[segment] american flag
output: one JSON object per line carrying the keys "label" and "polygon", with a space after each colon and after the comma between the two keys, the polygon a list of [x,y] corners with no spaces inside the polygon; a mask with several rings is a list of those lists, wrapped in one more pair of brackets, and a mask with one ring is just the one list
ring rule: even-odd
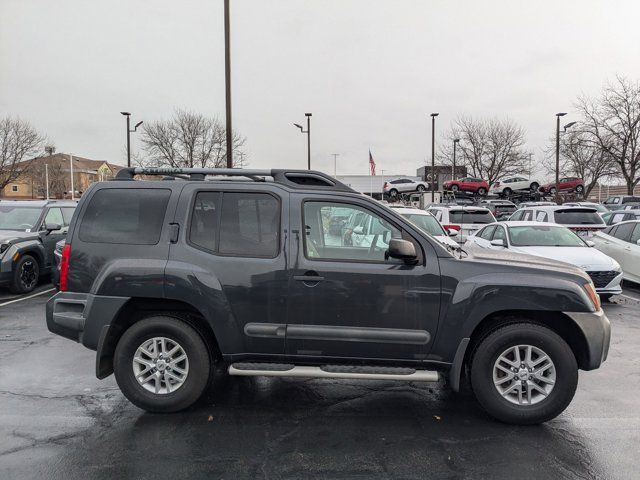
{"label": "american flag", "polygon": [[370,149],[369,152],[369,158],[370,174],[373,176],[377,175],[376,174],[376,164],[373,158]]}

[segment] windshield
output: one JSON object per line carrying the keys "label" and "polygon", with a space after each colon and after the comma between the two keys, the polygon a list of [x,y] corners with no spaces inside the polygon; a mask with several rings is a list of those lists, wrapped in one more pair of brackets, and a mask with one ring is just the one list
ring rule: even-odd
{"label": "windshield", "polygon": [[554,212],[555,223],[566,225],[605,225],[599,214],[592,209],[582,209],[574,208],[576,209],[564,210],[558,210]]}
{"label": "windshield", "polygon": [[570,230],[564,227],[542,226],[528,226],[510,227],[509,232],[512,246],[546,246],[569,247],[586,247],[586,243]]}
{"label": "windshield", "polygon": [[7,205],[2,205],[0,208],[0,230],[12,230],[29,231],[34,228],[40,216],[42,209],[40,208],[17,206]]}
{"label": "windshield", "polygon": [[401,212],[402,216],[406,218],[414,224],[419,228],[425,232],[433,236],[447,236],[444,230],[438,221],[432,215],[416,214],[406,214]]}
{"label": "windshield", "polygon": [[495,222],[495,219],[489,211],[481,210],[451,210],[449,213],[450,222],[454,224],[486,224]]}

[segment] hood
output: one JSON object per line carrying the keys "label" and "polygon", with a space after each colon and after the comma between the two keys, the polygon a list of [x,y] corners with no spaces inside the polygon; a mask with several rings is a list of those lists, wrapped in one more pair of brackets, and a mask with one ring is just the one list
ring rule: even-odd
{"label": "hood", "polygon": [[499,263],[503,265],[510,265],[516,267],[526,267],[573,274],[578,275],[589,281],[590,277],[581,269],[571,264],[560,261],[522,253],[514,252],[507,250],[494,250],[484,249],[478,246],[464,247],[468,254],[467,260],[478,261],[490,263]]}
{"label": "hood", "polygon": [[28,232],[17,230],[0,230],[0,243],[6,243],[10,242],[15,239],[21,240],[25,239],[38,238],[38,232]]}
{"label": "hood", "polygon": [[452,237],[441,235],[437,236],[432,236],[441,243],[447,246],[458,247],[459,247],[459,245]]}
{"label": "hood", "polygon": [[528,247],[511,247],[510,249],[514,252],[542,257],[557,261],[569,263],[587,271],[596,270],[615,270],[620,268],[619,264],[612,258],[594,248],[584,247],[553,247],[532,246]]}

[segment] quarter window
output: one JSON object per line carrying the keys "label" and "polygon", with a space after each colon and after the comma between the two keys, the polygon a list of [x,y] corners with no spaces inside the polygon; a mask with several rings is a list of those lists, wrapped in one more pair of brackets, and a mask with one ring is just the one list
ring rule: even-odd
{"label": "quarter window", "polygon": [[479,236],[481,238],[486,240],[490,240],[492,233],[493,235],[494,229],[497,227],[493,226],[491,226],[483,229]]}
{"label": "quarter window", "polygon": [[[385,255],[391,238],[402,238],[401,231],[379,216],[361,206],[340,203],[308,201],[304,205],[304,246],[305,256],[310,259],[341,260],[385,262]],[[349,221],[355,218],[359,219],[357,222]]]}
{"label": "quarter window", "polygon": [[493,240],[502,240],[506,243],[506,238],[504,228],[500,226],[497,226],[493,236]]}
{"label": "quarter window", "polygon": [[106,188],[95,193],[91,199],[83,216],[79,232],[79,240],[90,243],[105,243],[147,245],[153,245],[159,242],[164,218],[171,191],[167,189],[138,189]]}

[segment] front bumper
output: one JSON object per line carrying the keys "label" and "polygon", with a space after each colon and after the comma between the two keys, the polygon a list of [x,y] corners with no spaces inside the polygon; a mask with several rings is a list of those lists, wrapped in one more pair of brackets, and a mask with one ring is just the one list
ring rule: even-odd
{"label": "front bumper", "polygon": [[587,358],[583,370],[589,370],[596,369],[606,360],[610,346],[611,330],[610,322],[602,309],[596,312],[565,312],[576,324],[583,334],[587,345]]}

